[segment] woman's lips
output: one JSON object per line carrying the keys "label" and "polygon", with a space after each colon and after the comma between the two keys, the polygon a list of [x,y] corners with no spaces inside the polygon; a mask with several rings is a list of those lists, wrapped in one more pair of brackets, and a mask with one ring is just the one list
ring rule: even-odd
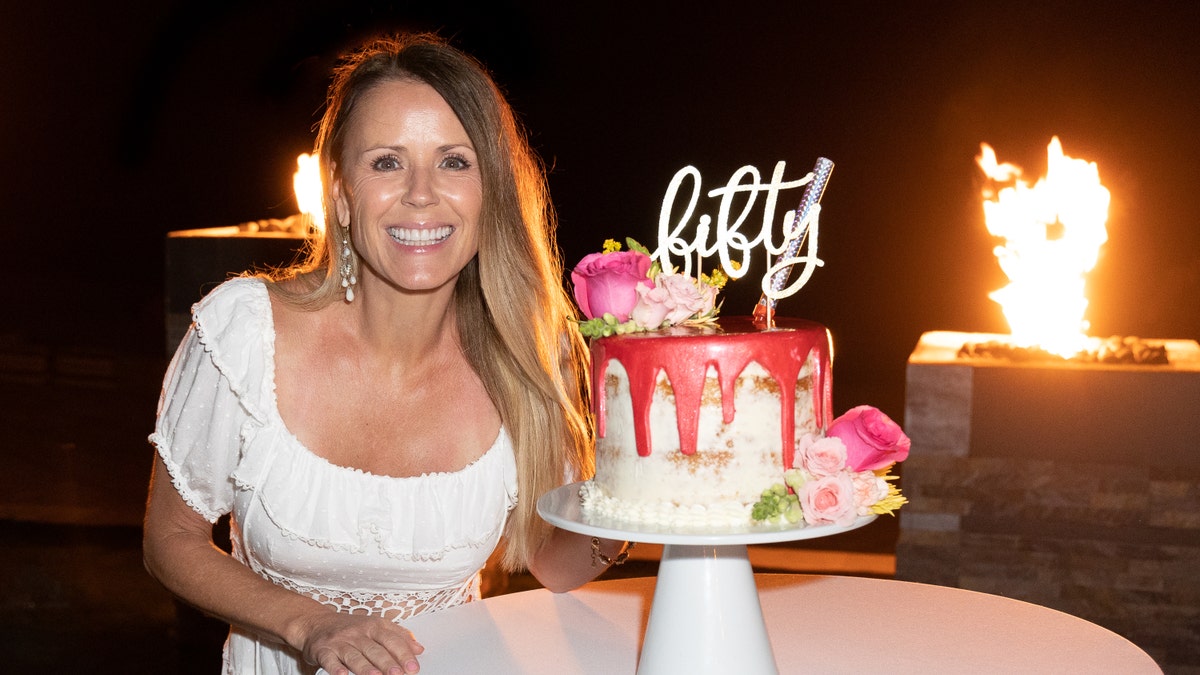
{"label": "woman's lips", "polygon": [[391,227],[387,229],[388,234],[398,243],[408,246],[430,246],[442,243],[449,238],[454,231],[453,226],[441,226],[430,228],[413,228]]}

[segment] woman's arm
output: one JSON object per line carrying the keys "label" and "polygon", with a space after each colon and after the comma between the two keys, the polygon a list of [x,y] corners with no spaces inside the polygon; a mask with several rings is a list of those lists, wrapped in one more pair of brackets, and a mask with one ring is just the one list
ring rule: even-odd
{"label": "woman's arm", "polygon": [[255,632],[264,639],[288,645],[299,651],[310,664],[319,665],[331,674],[414,673],[419,669],[415,656],[424,650],[407,630],[383,618],[338,613],[312,599],[275,585],[217,548],[213,543],[211,524],[189,507],[173,486],[162,458],[155,459],[144,527],[144,564],[151,575],[177,596],[206,613]]}
{"label": "woman's arm", "polygon": [[553,592],[565,592],[576,588],[592,580],[606,570],[610,565],[626,548],[626,542],[604,539],[599,540],[599,553],[593,550],[592,537],[555,528],[529,565],[530,571],[541,584]]}

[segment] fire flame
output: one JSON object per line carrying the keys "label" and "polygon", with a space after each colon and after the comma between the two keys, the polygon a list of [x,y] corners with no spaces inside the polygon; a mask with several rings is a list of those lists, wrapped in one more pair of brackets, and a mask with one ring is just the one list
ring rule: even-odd
{"label": "fire flame", "polygon": [[1090,342],[1086,332],[1090,324],[1083,318],[1088,304],[1085,289],[1086,276],[1096,264],[1100,248],[1107,242],[1106,219],[1111,194],[1100,183],[1097,164],[1065,156],[1057,136],[1049,143],[1047,174],[1032,187],[1021,179],[1021,169],[1009,163],[998,164],[993,148],[982,143],[978,165],[994,183],[1013,183],[996,191],[994,185],[984,190],[984,213],[988,232],[1004,241],[993,250],[1000,266],[1011,283],[991,293],[989,297],[1001,305],[1015,342],[1025,346],[1037,346],[1068,358],[1087,348]]}
{"label": "fire flame", "polygon": [[320,173],[318,155],[303,153],[297,157],[297,170],[293,176],[293,187],[298,206],[301,212],[309,217],[315,231],[319,233],[324,231],[325,222],[322,199],[323,194]]}

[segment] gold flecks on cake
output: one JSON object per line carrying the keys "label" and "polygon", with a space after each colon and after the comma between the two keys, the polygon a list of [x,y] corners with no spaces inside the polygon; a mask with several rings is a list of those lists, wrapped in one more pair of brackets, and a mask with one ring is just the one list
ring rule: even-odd
{"label": "gold flecks on cake", "polygon": [[757,377],[743,377],[738,382],[738,388],[747,387],[754,393],[765,393],[771,396],[778,397],[780,390],[780,386],[773,378],[756,376]]}
{"label": "gold flecks on cake", "polygon": [[721,390],[719,382],[716,378],[710,377],[705,379],[702,395],[701,406],[720,406],[722,401]]}
{"label": "gold flecks on cake", "polygon": [[656,382],[656,390],[657,396],[666,399],[673,401],[674,399],[674,395],[673,388],[669,381],[664,374],[660,374]]}
{"label": "gold flecks on cake", "polygon": [[[744,375],[737,380],[735,387],[735,396],[739,393],[748,391],[752,393],[764,393],[771,396],[778,397],[781,388],[773,378],[760,376],[748,376]],[[710,375],[705,379],[701,397],[701,406],[719,407],[722,403],[722,392],[718,378]],[[674,403],[674,392],[669,380],[661,376],[656,383],[656,398]],[[796,389],[797,393],[808,391],[810,386],[807,380],[802,380],[797,383]]]}
{"label": "gold flecks on cake", "polygon": [[669,458],[672,463],[685,469],[693,475],[702,470],[710,471],[722,469],[734,460],[734,453],[730,451],[718,450],[700,450],[691,455],[686,455],[680,452],[671,452]]}

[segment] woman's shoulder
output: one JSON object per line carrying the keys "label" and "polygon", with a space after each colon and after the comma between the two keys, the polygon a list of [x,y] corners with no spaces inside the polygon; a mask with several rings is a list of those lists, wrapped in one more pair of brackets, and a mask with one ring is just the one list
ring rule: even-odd
{"label": "woman's shoulder", "polygon": [[201,314],[226,313],[233,311],[250,312],[262,311],[264,307],[269,310],[269,294],[264,279],[246,276],[231,278],[209,291],[203,298],[193,305],[192,312],[194,317]]}
{"label": "woman's shoulder", "polygon": [[274,332],[270,298],[264,280],[252,277],[237,277],[224,282],[215,288],[193,305],[192,312],[193,326],[203,344],[211,351],[228,351],[235,348],[239,351],[252,344],[269,344],[273,342]]}

